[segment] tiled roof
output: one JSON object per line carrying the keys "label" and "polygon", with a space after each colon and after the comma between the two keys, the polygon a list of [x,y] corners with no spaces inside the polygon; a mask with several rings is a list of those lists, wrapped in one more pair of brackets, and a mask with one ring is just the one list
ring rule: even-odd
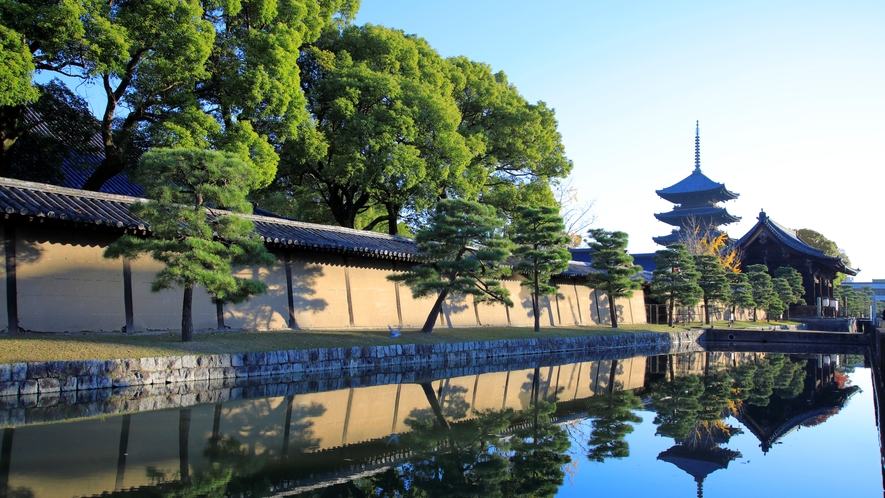
{"label": "tiled roof", "polygon": [[[8,218],[14,217],[51,219],[120,229],[149,230],[145,222],[131,215],[128,208],[133,202],[146,201],[141,198],[81,190],[10,179],[0,178],[0,212],[6,213]],[[256,231],[266,244],[273,247],[290,247],[378,257],[389,259],[410,259],[417,253],[414,241],[407,238],[372,232],[299,222],[286,219],[255,215],[246,216],[255,223]]]}
{"label": "tiled roof", "polygon": [[858,271],[845,265],[841,258],[826,255],[824,251],[810,246],[799,238],[796,231],[785,227],[771,220],[764,211],[761,211],[758,217],[757,224],[745,234],[742,238],[737,241],[736,246],[740,247],[754,240],[759,231],[764,229],[775,237],[779,241],[788,247],[798,252],[807,256],[831,263],[839,271],[851,275],[856,275]]}
{"label": "tiled roof", "polygon": [[679,203],[684,196],[703,193],[708,194],[717,201],[732,199],[738,198],[739,194],[733,193],[726,189],[724,184],[718,183],[711,180],[700,171],[700,169],[695,169],[689,176],[677,183],[669,187],[655,191],[659,196],[671,202]]}
{"label": "tiled roof", "polygon": [[[0,178],[0,213],[5,213],[7,219],[30,219],[37,218],[102,227],[119,232],[129,230],[150,231],[146,223],[130,214],[128,209],[131,204],[147,200],[142,198],[82,190],[4,178]],[[338,253],[398,260],[414,260],[418,250],[413,239],[375,232],[301,222],[279,217],[253,214],[243,216],[254,223],[256,231],[266,245],[273,247]],[[596,271],[584,262],[570,261],[568,269],[560,275],[568,277],[582,277]],[[642,278],[647,280],[651,276],[643,274]]]}
{"label": "tiled roof", "polygon": [[736,222],[742,219],[727,212],[726,208],[717,206],[710,206],[706,207],[678,208],[672,211],[664,213],[658,213],[653,216],[659,220],[666,223],[677,226],[681,226],[684,220],[691,218],[706,220],[710,220],[716,225]]}

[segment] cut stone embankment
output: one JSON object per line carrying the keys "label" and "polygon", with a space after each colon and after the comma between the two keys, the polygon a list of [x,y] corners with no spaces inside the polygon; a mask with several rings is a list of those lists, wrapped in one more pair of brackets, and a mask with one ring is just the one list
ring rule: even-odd
{"label": "cut stone embankment", "polygon": [[418,382],[525,367],[696,350],[701,331],[644,333],[572,338],[546,338],[423,345],[407,344],[403,345],[275,351],[271,352],[85,361],[60,361],[6,364],[0,365],[0,426],[14,426],[85,417],[179,407],[261,396],[285,395],[391,383]]}

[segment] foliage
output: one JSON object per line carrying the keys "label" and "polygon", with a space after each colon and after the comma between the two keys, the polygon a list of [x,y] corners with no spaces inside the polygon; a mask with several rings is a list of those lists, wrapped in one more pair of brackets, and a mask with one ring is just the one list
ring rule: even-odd
{"label": "foliage", "polygon": [[744,309],[756,308],[756,303],[753,296],[752,287],[749,277],[746,273],[740,273],[728,272],[727,275],[729,282],[729,293],[726,302],[732,309],[732,317],[735,313],[737,308]]}
{"label": "foliage", "polygon": [[565,476],[563,466],[571,462],[571,458],[566,453],[570,446],[567,432],[562,428],[552,423],[549,416],[557,409],[555,404],[535,399],[533,407],[520,413],[520,417],[514,422],[515,428],[510,444],[512,452],[509,460],[510,464],[511,477],[504,485],[504,496],[551,496],[557,492]]}
{"label": "foliage", "polygon": [[520,208],[511,228],[513,234],[510,238],[515,245],[513,255],[519,262],[513,267],[515,271],[528,278],[520,284],[531,291],[535,332],[540,331],[540,296],[556,294],[557,288],[549,283],[551,276],[567,270],[570,254],[566,246],[570,239],[564,232],[562,220],[554,207],[543,206],[535,208],[525,206]]}
{"label": "foliage", "polygon": [[766,310],[772,307],[776,310],[777,304],[780,300],[775,291],[771,276],[769,275],[767,266],[760,264],[747,266],[747,274],[751,287],[751,291],[754,303],[754,321],[757,321],[756,310],[759,308]]}
{"label": "foliage", "polygon": [[657,415],[653,422],[658,426],[656,434],[676,439],[684,438],[697,421],[698,414],[702,409],[699,399],[703,393],[703,381],[698,375],[683,375],[669,381],[660,380],[650,386],[653,407]]}
{"label": "foliage", "polygon": [[[276,146],[295,131],[298,124],[306,119],[296,62],[303,44],[313,41],[325,27],[346,22],[358,6],[358,1],[276,0],[249,0],[245,2],[201,2],[197,0],[157,0],[149,2],[80,2],[73,0],[30,0],[14,2],[0,1],[0,27],[14,31],[25,43],[35,70],[56,72],[99,86],[106,97],[100,124],[105,159],[84,185],[86,189],[98,190],[103,183],[127,167],[134,167],[140,150],[153,147],[213,148],[235,153],[255,169],[259,185],[267,184],[274,176],[277,160]],[[3,113],[4,129],[14,113]]]}
{"label": "foliage", "polygon": [[782,300],[786,304],[797,304],[804,305],[805,301],[802,298],[805,292],[802,275],[795,268],[789,267],[780,267],[775,270],[774,275],[775,279],[780,278],[785,279],[790,289],[788,293],[785,288],[783,294],[779,291],[778,293]]}
{"label": "foliage", "polygon": [[555,201],[548,185],[549,180],[566,177],[573,165],[566,157],[553,111],[543,102],[529,104],[502,72],[493,73],[487,64],[475,62],[463,57],[449,59],[454,87],[452,94],[461,118],[458,130],[473,151],[465,176],[468,185],[480,189],[480,202],[492,205],[501,211],[512,215],[520,205],[553,205]]}
{"label": "foliage", "polygon": [[693,258],[682,244],[673,244],[664,249],[657,251],[654,260],[656,265],[650,287],[652,296],[666,302],[668,313],[668,325],[672,327],[674,322],[674,311],[676,306],[694,306],[703,295],[703,290],[697,283],[700,273],[696,270]]}
{"label": "foliage", "polygon": [[[232,267],[256,264],[272,264],[274,260],[253,231],[253,224],[244,218],[216,209],[225,208],[234,213],[249,213],[252,207],[244,198],[257,180],[254,170],[234,154],[190,149],[156,149],[144,155],[138,177],[151,201],[133,204],[130,209],[134,215],[146,221],[150,227],[151,237],[145,238],[125,235],[110,245],[103,254],[108,258],[124,257],[134,259],[145,253],[164,265],[153,280],[151,289],[155,292],[177,286],[184,290],[182,321],[182,342],[193,341],[193,326],[191,310],[194,285],[200,285],[218,299],[228,302],[239,302],[266,290],[266,285],[258,280],[238,278],[232,275]],[[215,207],[209,216],[209,206]]]}
{"label": "foliage", "polygon": [[834,286],[834,297],[839,300],[842,305],[847,316],[862,317],[866,317],[869,313],[872,302],[875,295],[871,286],[863,286],[858,289],[845,285]]}
{"label": "foliage", "polygon": [[496,215],[493,208],[469,201],[455,199],[441,201],[436,205],[429,225],[415,234],[419,256],[424,262],[415,266],[403,273],[389,276],[390,280],[408,284],[415,298],[436,294],[437,298],[422,329],[426,333],[431,333],[445,299],[451,293],[473,296],[475,302],[490,300],[513,306],[509,293],[500,282],[501,277],[509,275],[510,269],[503,264],[509,253],[509,243],[499,234],[503,223]]}
{"label": "foliage", "polygon": [[721,262],[716,256],[708,254],[696,255],[693,258],[698,275],[697,284],[702,289],[705,318],[705,323],[710,325],[710,302],[715,301],[725,301],[729,295],[729,283],[725,268]]}
{"label": "foliage", "polygon": [[632,297],[633,291],[641,288],[641,283],[634,278],[643,270],[639,265],[633,265],[633,258],[626,251],[629,236],[625,233],[618,231],[609,232],[602,229],[590,229],[588,244],[593,251],[590,266],[597,271],[587,275],[587,285],[592,288],[604,290],[608,295],[611,324],[613,328],[617,328],[616,299]]}
{"label": "foliage", "polygon": [[284,147],[280,175],[271,191],[281,191],[295,202],[287,211],[294,215],[321,206],[337,224],[355,229],[359,215],[375,208],[375,217],[364,226],[369,229],[385,221],[390,234],[396,234],[402,210],[426,210],[445,192],[462,195],[468,188],[462,175],[472,153],[458,131],[459,113],[451,94],[453,90],[445,61],[421,38],[379,26],[366,25],[361,27],[348,26],[342,31],[328,31],[312,46],[305,50],[300,62],[310,119]]}
{"label": "foliage", "polygon": [[19,33],[0,24],[0,106],[15,106],[27,104],[37,98],[37,91],[31,84],[31,77],[35,68],[30,51]]}

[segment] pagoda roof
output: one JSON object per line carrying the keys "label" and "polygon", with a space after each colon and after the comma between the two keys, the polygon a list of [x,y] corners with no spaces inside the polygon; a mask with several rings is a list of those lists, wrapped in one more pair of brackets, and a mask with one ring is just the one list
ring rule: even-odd
{"label": "pagoda roof", "polygon": [[722,225],[740,221],[741,218],[733,215],[727,212],[726,208],[717,206],[704,206],[702,207],[677,208],[669,212],[663,213],[658,213],[654,215],[658,220],[674,226],[681,227],[685,225],[685,219],[692,218],[704,221],[712,225]]}
{"label": "pagoda roof", "polygon": [[724,184],[715,182],[702,173],[699,167],[696,167],[692,173],[687,177],[679,182],[669,187],[655,191],[659,196],[673,203],[681,203],[687,198],[701,196],[706,197],[715,202],[736,199],[740,194],[729,191]]}
{"label": "pagoda roof", "polygon": [[752,228],[740,239],[735,243],[736,247],[741,248],[748,246],[764,234],[769,235],[786,247],[798,253],[832,267],[837,271],[852,276],[857,274],[858,270],[847,266],[840,257],[829,256],[823,251],[807,244],[799,237],[796,231],[785,227],[771,220],[763,210],[759,213],[757,224]]}

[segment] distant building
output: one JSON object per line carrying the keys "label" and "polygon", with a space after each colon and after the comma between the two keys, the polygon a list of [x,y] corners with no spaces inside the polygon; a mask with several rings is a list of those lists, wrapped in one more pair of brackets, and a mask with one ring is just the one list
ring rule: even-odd
{"label": "distant building", "polygon": [[695,169],[688,177],[671,186],[656,192],[659,196],[675,205],[672,211],[653,215],[659,220],[675,227],[670,234],[653,238],[654,242],[663,246],[681,242],[681,230],[699,228],[704,231],[711,230],[718,235],[720,226],[739,221],[741,218],[730,214],[718,203],[738,198],[739,194],[729,191],[724,184],[714,182],[701,172],[700,163],[699,129],[696,126]]}

